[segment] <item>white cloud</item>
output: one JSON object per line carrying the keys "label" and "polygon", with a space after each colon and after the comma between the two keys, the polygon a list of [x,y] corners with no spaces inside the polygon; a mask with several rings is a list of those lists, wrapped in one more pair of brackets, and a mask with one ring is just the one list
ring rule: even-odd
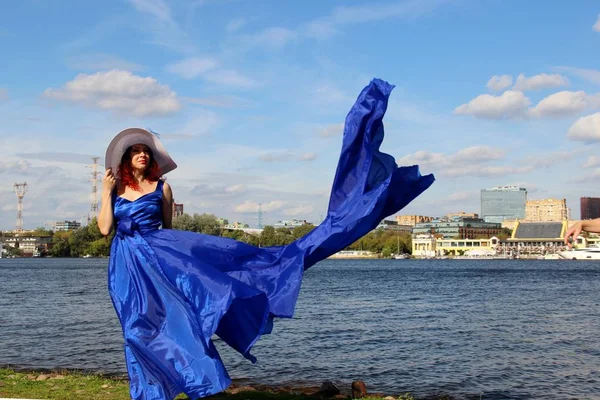
{"label": "white cloud", "polygon": [[455,192],[448,195],[441,196],[431,202],[431,205],[435,206],[438,211],[440,206],[452,206],[452,210],[456,210],[457,205],[461,209],[469,209],[470,204],[468,203],[474,202],[478,202],[480,197],[480,190],[473,190],[471,191],[467,191]]}
{"label": "white cloud", "polygon": [[555,67],[554,69],[569,73],[587,81],[592,82],[590,83],[600,84],[600,70],[591,69],[587,69],[572,67],[567,67],[561,66],[559,67]]}
{"label": "white cloud", "polygon": [[486,86],[489,89],[493,91],[501,91],[511,86],[513,82],[513,79],[511,75],[494,75],[488,82]]}
{"label": "white cloud", "polygon": [[193,79],[216,67],[218,64],[215,59],[195,57],[186,59],[167,65],[166,70],[171,73],[178,75],[186,79]]}
{"label": "white cloud", "polygon": [[570,128],[568,132],[567,137],[572,140],[588,142],[600,142],[600,113],[596,113],[583,117],[579,118]]}
{"label": "white cloud", "polygon": [[327,38],[339,31],[338,27],[353,24],[379,21],[404,17],[417,17],[429,13],[441,4],[446,2],[442,0],[425,1],[417,0],[410,0],[406,1],[396,1],[389,3],[371,3],[362,5],[350,6],[342,6],[334,8],[330,15],[316,19],[307,23],[303,28],[304,34],[309,37],[320,38]]}
{"label": "white cloud", "polygon": [[339,123],[341,124],[334,124],[328,125],[317,130],[320,137],[325,137],[342,136],[344,129],[344,124]]}
{"label": "white cloud", "polygon": [[529,78],[525,77],[524,74],[520,74],[517,78],[515,85],[512,89],[519,91],[523,91],[538,90],[559,87],[563,86],[567,86],[569,83],[567,78],[559,74],[547,74],[543,73],[543,74],[536,75]]}
{"label": "white cloud", "polygon": [[487,162],[492,160],[496,160],[504,158],[505,154],[504,150],[500,149],[496,149],[491,147],[482,145],[473,146],[462,149],[457,152],[449,157],[449,163],[454,164],[469,162]]}
{"label": "white cloud", "polygon": [[240,39],[250,46],[260,46],[275,49],[280,49],[297,38],[297,33],[294,31],[287,28],[279,27],[271,27],[251,35],[245,35]]}
{"label": "white cloud", "polygon": [[299,161],[312,161],[319,157],[318,156],[316,153],[311,152],[307,152],[300,155],[298,158]]}
{"label": "white cloud", "polygon": [[417,165],[421,166],[434,165],[442,166],[448,164],[447,156],[442,153],[436,153],[420,150],[411,155],[408,155],[395,160],[398,165]]}
{"label": "white cloud", "polygon": [[6,89],[2,88],[0,88],[0,102],[7,101],[9,99],[8,92]]}
{"label": "white cloud", "polygon": [[242,18],[238,18],[228,22],[225,28],[227,32],[232,33],[239,31],[241,28],[245,26],[247,22],[246,19]]}
{"label": "white cloud", "polygon": [[251,88],[259,86],[259,82],[241,74],[234,70],[219,68],[220,64],[217,60],[210,58],[192,57],[167,65],[166,70],[171,73],[178,75],[186,79],[193,79],[199,77],[207,81],[215,84],[240,88]]}
{"label": "white cloud", "polygon": [[195,97],[183,97],[183,100],[193,104],[198,104],[202,106],[221,108],[246,108],[255,106],[255,103],[249,100],[245,99],[241,97],[229,95],[213,95],[215,96]]}
{"label": "white cloud", "polygon": [[[257,212],[259,209],[259,203],[251,201],[245,201],[245,202],[234,207],[234,211],[240,213],[248,213]],[[286,203],[282,201],[272,201],[268,203],[264,203],[260,204],[261,211],[271,211],[275,210],[280,209],[285,206]]]}
{"label": "white cloud", "polygon": [[69,68],[81,71],[95,71],[93,72],[112,70],[114,69],[123,70],[134,72],[143,70],[145,68],[138,64],[124,60],[114,55],[102,53],[95,53],[93,54],[89,54],[74,56],[67,59],[67,64]]}
{"label": "white cloud", "polygon": [[16,156],[23,158],[27,160],[40,160],[53,162],[70,163],[91,164],[93,155],[79,153],[61,152],[49,152],[37,152],[21,153],[17,153]]}
{"label": "white cloud", "polygon": [[562,91],[548,96],[540,101],[536,106],[529,110],[529,114],[536,117],[562,117],[578,113],[584,110],[590,106],[590,102],[587,95],[584,91],[579,91],[575,92],[571,91]]}
{"label": "white cloud", "polygon": [[525,115],[527,107],[531,104],[530,100],[520,91],[507,90],[501,96],[495,96],[487,94],[479,95],[468,103],[457,107],[454,112],[458,115],[471,115],[479,118],[492,119],[507,119],[523,117]]}
{"label": "white cloud", "polygon": [[291,208],[285,209],[283,212],[284,215],[291,216],[306,215],[314,211],[313,207],[309,205],[301,205],[303,206],[299,206]]}
{"label": "white cloud", "polygon": [[0,173],[9,173],[24,172],[31,168],[31,164],[23,159],[18,161],[12,161],[8,162],[0,161]]}
{"label": "white cloud", "polygon": [[247,89],[256,87],[261,84],[257,81],[232,70],[215,70],[209,72],[205,74],[204,78],[206,81],[220,85],[229,86],[240,88],[245,88]]}
{"label": "white cloud", "polygon": [[[195,52],[195,47],[185,32],[176,21],[168,4],[162,0],[128,0],[139,13],[150,15],[153,20],[138,24],[139,27],[149,32],[153,38],[152,43],[182,53],[189,54]],[[128,21],[135,26],[135,22]]]}
{"label": "white cloud", "polygon": [[247,190],[247,186],[242,184],[234,184],[236,185],[232,185],[225,188],[225,191],[231,193],[239,193],[244,192]]}
{"label": "white cloud", "polygon": [[593,168],[600,167],[600,157],[595,155],[590,155],[586,161],[582,166],[582,168]]}
{"label": "white cloud", "polygon": [[504,160],[505,156],[504,150],[487,146],[471,146],[450,154],[436,153],[424,151],[415,152],[414,154],[403,157],[397,160],[398,165],[405,165],[434,166],[436,170],[435,172],[441,176],[454,177],[467,176],[480,177],[503,176],[513,174],[527,173],[534,169],[535,165],[528,164],[520,166],[508,165],[489,165],[490,162],[498,160]]}
{"label": "white cloud", "polygon": [[455,166],[441,171],[441,174],[449,177],[470,176],[482,177],[503,176],[514,174],[520,174],[530,172],[533,168],[530,166],[523,166],[519,167],[511,166],[492,166],[470,165],[464,166]]}
{"label": "white cloud", "polygon": [[525,161],[526,165],[529,165],[534,168],[548,168],[557,166],[557,159],[562,163],[574,158],[582,151],[580,150],[574,150],[572,151],[560,151],[548,153],[544,153],[540,155],[533,155],[526,158]]}
{"label": "white cloud", "polygon": [[181,106],[175,92],[166,85],[159,84],[156,79],[149,77],[140,77],[127,71],[113,70],[106,72],[101,72],[93,74],[80,74],[73,80],[68,82],[60,89],[47,88],[43,93],[46,97],[58,100],[79,103],[91,107],[107,110],[111,110],[117,113],[140,117],[159,116],[171,114],[179,110]]}
{"label": "white cloud", "polygon": [[406,165],[435,166],[441,168],[451,167],[455,165],[474,164],[480,164],[489,162],[495,160],[499,160],[504,158],[505,154],[504,150],[482,145],[472,146],[459,150],[452,154],[435,153],[426,151],[418,151],[411,155],[406,156],[396,160],[398,165]]}
{"label": "white cloud", "polygon": [[599,14],[595,23],[593,26],[593,30],[597,32],[600,32],[600,14]]}
{"label": "white cloud", "polygon": [[221,121],[217,114],[211,111],[198,109],[194,111],[194,117],[188,120],[179,128],[174,131],[168,133],[171,135],[185,136],[186,135],[193,137],[204,136],[211,136],[214,131],[218,128],[221,123]]}
{"label": "white cloud", "polygon": [[150,14],[159,20],[169,22],[173,22],[170,9],[166,3],[161,0],[129,0],[134,6],[138,11]]}
{"label": "white cloud", "polygon": [[280,150],[276,151],[272,151],[263,153],[258,156],[259,160],[266,162],[285,162],[290,160],[293,156],[289,150]]}
{"label": "white cloud", "polygon": [[220,108],[245,108],[255,105],[252,101],[236,96],[230,95],[213,95],[215,96],[195,97],[197,98],[184,97],[183,100],[195,104],[211,107]]}
{"label": "white cloud", "polygon": [[353,97],[348,95],[344,92],[336,87],[329,84],[325,84],[317,87],[312,90],[311,91],[312,98],[311,99],[312,102],[318,102],[321,104],[343,103],[347,104],[351,104],[356,99]]}

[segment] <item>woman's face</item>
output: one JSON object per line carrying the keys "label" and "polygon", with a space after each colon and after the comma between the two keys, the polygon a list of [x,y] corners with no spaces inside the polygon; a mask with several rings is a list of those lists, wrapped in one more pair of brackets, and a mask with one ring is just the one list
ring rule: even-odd
{"label": "woman's face", "polygon": [[143,171],[150,165],[152,157],[152,153],[149,147],[143,144],[136,144],[131,147],[131,164],[134,169]]}

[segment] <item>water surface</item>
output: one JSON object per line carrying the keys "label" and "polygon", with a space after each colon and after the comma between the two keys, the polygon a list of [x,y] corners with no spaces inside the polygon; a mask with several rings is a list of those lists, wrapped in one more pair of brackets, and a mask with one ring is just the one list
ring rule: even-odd
{"label": "water surface", "polygon": [[[317,384],[326,379],[346,384],[356,379],[364,379],[369,389],[397,394],[409,391],[418,396],[447,393],[458,398],[505,399],[597,399],[600,393],[600,263],[587,261],[515,260],[327,260],[307,271],[294,318],[277,320],[272,335],[265,335],[253,349],[258,364],[251,363],[219,342],[217,346],[232,377],[270,384],[295,383]],[[106,259],[1,259],[0,264],[0,363],[29,368],[76,368],[113,373],[124,373],[121,332],[106,289]]]}

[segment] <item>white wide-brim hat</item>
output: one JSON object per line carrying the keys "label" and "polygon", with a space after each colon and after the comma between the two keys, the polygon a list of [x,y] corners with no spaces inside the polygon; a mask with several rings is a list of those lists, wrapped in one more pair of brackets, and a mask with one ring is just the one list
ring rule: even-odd
{"label": "white wide-brim hat", "polygon": [[177,168],[176,164],[172,159],[156,135],[144,129],[138,128],[130,128],[122,131],[115,136],[110,143],[106,151],[105,160],[105,168],[112,168],[112,171],[117,177],[119,165],[124,154],[129,147],[138,144],[143,144],[147,146],[151,149],[153,158],[157,163],[160,170],[160,175],[163,175]]}

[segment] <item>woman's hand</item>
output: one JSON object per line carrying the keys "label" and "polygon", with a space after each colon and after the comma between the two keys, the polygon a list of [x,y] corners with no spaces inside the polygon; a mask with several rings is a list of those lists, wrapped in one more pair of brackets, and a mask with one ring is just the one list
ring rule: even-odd
{"label": "woman's hand", "polygon": [[564,241],[566,245],[570,248],[572,248],[573,244],[577,242],[577,237],[581,234],[582,230],[582,223],[581,221],[577,223],[576,223],[570,228],[566,231],[564,238]]}
{"label": "woman's hand", "polygon": [[113,173],[111,168],[108,168],[105,173],[102,181],[103,185],[103,192],[106,194],[111,194],[116,184],[116,179]]}

